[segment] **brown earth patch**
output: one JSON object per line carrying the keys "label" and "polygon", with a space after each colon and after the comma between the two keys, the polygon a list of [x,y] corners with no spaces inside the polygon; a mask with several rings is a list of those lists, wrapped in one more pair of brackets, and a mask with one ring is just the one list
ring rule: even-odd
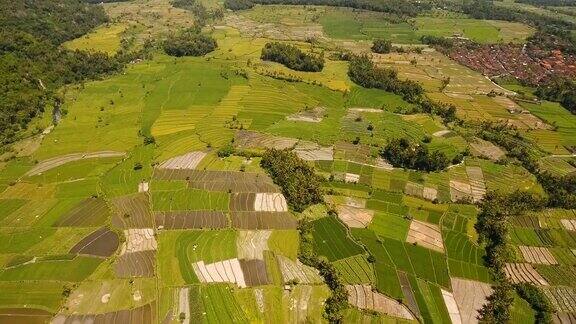
{"label": "brown earth patch", "polygon": [[401,289],[406,299],[406,303],[410,311],[418,317],[420,317],[420,311],[413,292],[409,279],[407,277],[406,273],[398,270],[397,274],[401,285]]}
{"label": "brown earth patch", "polygon": [[44,324],[49,322],[53,315],[49,312],[43,310],[30,308],[5,308],[0,310],[0,324]]}
{"label": "brown earth patch", "polygon": [[245,281],[247,286],[257,286],[266,285],[271,283],[267,275],[266,263],[262,260],[255,259],[251,260],[241,259],[240,261],[240,265],[244,274]]}
{"label": "brown earth patch", "polygon": [[347,226],[357,228],[363,228],[367,226],[371,221],[375,213],[371,210],[353,207],[345,205],[339,205],[336,207],[338,216]]}
{"label": "brown earth patch", "polygon": [[452,293],[443,289],[441,289],[442,296],[447,310],[450,317],[452,323],[462,323],[462,319],[458,305]]}
{"label": "brown earth patch", "polygon": [[477,138],[472,142],[470,143],[471,151],[473,155],[478,156],[483,156],[488,158],[493,161],[496,161],[504,157],[506,153],[502,149],[488,141]]}
{"label": "brown earth patch", "polygon": [[297,139],[275,136],[252,131],[241,130],[236,132],[235,136],[234,145],[239,148],[249,149],[252,148],[258,148],[262,149],[271,148],[282,149],[291,148],[295,146],[298,141]]}
{"label": "brown earth patch", "polygon": [[229,205],[229,209],[233,211],[254,211],[254,206],[256,195],[256,193],[233,193],[231,197]]}
{"label": "brown earth patch", "polygon": [[567,230],[572,231],[576,231],[576,219],[560,219],[561,223]]}
{"label": "brown earth patch", "polygon": [[309,161],[332,161],[334,158],[334,150],[332,146],[323,147],[315,143],[311,142],[304,141],[300,141],[294,149],[294,151],[301,159]]}
{"label": "brown earth patch", "polygon": [[415,320],[414,316],[406,306],[393,299],[372,290],[372,287],[368,285],[346,285],[345,287],[348,292],[348,303],[361,309],[370,310],[396,317],[411,320]]}
{"label": "brown earth patch", "polygon": [[294,261],[286,257],[281,255],[277,255],[277,259],[284,283],[290,282],[296,280],[303,284],[311,284],[324,282],[318,271],[314,268],[305,265],[301,263],[298,259]]}
{"label": "brown earth patch", "polygon": [[505,272],[507,277],[514,283],[519,283],[526,282],[531,283],[535,285],[542,286],[547,286],[548,282],[541,276],[531,264],[527,263],[507,263],[505,266]]}
{"label": "brown earth patch", "polygon": [[237,258],[230,259],[207,264],[202,261],[197,262],[192,264],[195,273],[199,280],[204,283],[221,282],[228,282],[237,284],[241,288],[246,288],[246,280],[240,262]]}
{"label": "brown earth patch", "polygon": [[145,192],[111,199],[115,210],[112,219],[112,224],[119,228],[149,228],[153,227],[153,219],[150,210],[148,195]]}
{"label": "brown earth patch", "polygon": [[477,202],[481,201],[486,193],[486,187],[482,169],[479,167],[466,167],[466,172],[469,179],[472,196],[474,202]]}
{"label": "brown earth patch", "polygon": [[190,188],[202,189],[212,191],[250,192],[279,192],[278,188],[269,177],[264,174],[228,171],[195,171],[190,173],[186,179]]}
{"label": "brown earth patch", "polygon": [[456,180],[450,180],[449,185],[450,183],[450,191],[451,199],[452,201],[467,200],[472,199],[472,190],[470,185],[471,184]]}
{"label": "brown earth patch", "polygon": [[129,253],[119,256],[114,265],[114,271],[116,276],[120,278],[143,277],[153,277],[156,261],[156,251],[148,250],[150,251],[144,251]]}
{"label": "brown earth patch", "polygon": [[471,280],[452,278],[451,282],[453,290],[453,295],[459,310],[462,323],[477,323],[478,310],[487,302],[486,299],[492,292],[492,287],[488,284]]}
{"label": "brown earth patch", "polygon": [[228,227],[228,220],[226,216],[223,212],[213,211],[183,211],[179,212],[154,212],[156,226],[161,229],[165,229],[169,230],[176,229],[211,229],[224,228]]}
{"label": "brown earth patch", "polygon": [[196,168],[196,167],[206,155],[206,152],[195,151],[179,156],[169,159],[161,163],[157,168],[160,169],[185,169],[192,170]]}
{"label": "brown earth patch", "polygon": [[275,192],[271,193],[256,193],[253,211],[269,212],[287,212],[288,208],[287,203],[285,197],[280,193]]}
{"label": "brown earth patch", "polygon": [[438,225],[428,223],[417,220],[412,220],[408,233],[407,238],[407,243],[415,243],[421,246],[443,253],[444,249],[441,233]]}
{"label": "brown earth patch", "polygon": [[112,255],[117,249],[119,245],[119,239],[118,235],[114,232],[107,228],[102,228],[90,234],[75,245],[70,251],[71,254],[84,254],[88,255],[104,257],[108,257]]}
{"label": "brown earth patch", "polygon": [[520,250],[525,261],[529,263],[543,264],[550,265],[554,264],[558,264],[558,263],[552,254],[548,249],[544,247],[522,246],[517,246]]}
{"label": "brown earth patch", "polygon": [[59,219],[53,226],[66,227],[91,227],[104,225],[110,215],[110,211],[105,201],[100,198],[87,198],[81,202],[66,214]]}
{"label": "brown earth patch", "polygon": [[83,323],[106,324],[153,324],[156,320],[156,305],[154,303],[128,310],[124,310],[101,314],[71,315],[67,315],[59,314],[53,319],[52,324],[74,324]]}
{"label": "brown earth patch", "polygon": [[243,259],[250,260],[255,259],[264,260],[263,252],[268,249],[268,241],[272,232],[273,231],[267,230],[262,230],[260,231],[238,231],[238,237],[236,243],[238,255],[238,258],[242,260]]}
{"label": "brown earth patch", "polygon": [[297,221],[289,212],[257,212],[253,211],[251,212],[231,212],[232,227],[240,229],[264,230],[265,229],[297,229]]}
{"label": "brown earth patch", "polygon": [[145,228],[141,229],[130,229],[124,230],[124,234],[127,240],[123,243],[122,248],[120,255],[127,253],[137,252],[141,251],[156,250],[157,248],[157,242],[154,235],[154,230],[150,228]]}
{"label": "brown earth patch", "polygon": [[301,111],[297,113],[287,116],[286,119],[290,121],[299,121],[306,122],[317,123],[321,122],[324,116],[324,113],[326,109],[323,107],[314,107],[314,108],[306,110]]}

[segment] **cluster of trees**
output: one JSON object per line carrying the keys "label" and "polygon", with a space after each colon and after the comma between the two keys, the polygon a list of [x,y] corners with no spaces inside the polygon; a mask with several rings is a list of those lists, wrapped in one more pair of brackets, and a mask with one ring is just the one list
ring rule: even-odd
{"label": "cluster of trees", "polygon": [[337,271],[333,264],[324,258],[319,258],[314,249],[313,229],[312,224],[308,219],[301,219],[298,226],[300,241],[300,248],[298,254],[299,260],[304,264],[318,269],[326,284],[331,289],[332,295],[324,302],[324,317],[331,323],[339,323],[342,319],[342,311],[348,307],[348,294],[342,281],[339,276]]}
{"label": "cluster of trees", "polygon": [[372,52],[382,54],[390,53],[392,50],[392,42],[388,40],[378,39],[377,39],[373,41],[373,44],[371,48]]}
{"label": "cluster of trees", "polygon": [[197,29],[191,28],[170,36],[164,41],[163,47],[166,54],[179,57],[184,56],[202,56],[213,51],[217,48],[216,40],[210,36],[199,33]]}
{"label": "cluster of trees", "polygon": [[420,41],[424,44],[435,46],[439,46],[445,48],[451,48],[454,44],[454,40],[450,38],[436,36],[428,35],[424,35],[420,37]]}
{"label": "cluster of trees", "polygon": [[565,78],[559,77],[551,80],[546,84],[538,87],[535,93],[537,96],[543,99],[559,102],[559,103],[573,114],[576,114],[576,81]]}
{"label": "cluster of trees", "polygon": [[[325,6],[344,7],[367,10],[381,12],[385,12],[405,16],[415,17],[420,12],[431,8],[430,4],[426,2],[417,2],[398,0],[389,0],[385,1],[375,0],[226,0],[225,4],[227,8],[234,10],[248,9],[255,4],[270,5],[314,5]],[[229,1],[230,4],[226,5]]]}
{"label": "cluster of trees", "polygon": [[481,322],[492,323],[505,323],[510,321],[510,308],[514,300],[514,287],[507,278],[504,271],[505,262],[510,259],[513,252],[509,249],[507,244],[510,218],[521,216],[526,210],[537,210],[543,208],[545,204],[543,199],[525,192],[516,191],[510,194],[505,194],[494,192],[488,192],[481,204],[475,228],[479,236],[479,242],[484,244],[486,252],[485,261],[492,273],[495,282],[493,294],[488,297],[488,301],[479,312]]}
{"label": "cluster of trees", "polygon": [[314,169],[303,160],[298,157],[295,153],[288,149],[283,150],[269,149],[264,153],[260,164],[269,174],[275,183],[281,187],[283,193],[292,209],[296,211],[300,212],[310,205],[323,202],[322,190],[321,186],[322,178],[314,173]]}
{"label": "cluster of trees", "polygon": [[62,101],[55,91],[63,85],[96,78],[106,74],[119,71],[126,62],[132,59],[131,55],[123,53],[113,58],[101,53],[92,54],[79,51],[70,51],[60,46],[63,42],[81,36],[93,28],[107,21],[107,17],[101,6],[95,6],[76,0],[60,0],[22,1],[0,1],[0,90],[0,145],[5,145],[17,140],[19,133],[26,128],[28,123],[50,106],[58,108]]}
{"label": "cluster of trees", "polygon": [[399,80],[396,71],[392,69],[377,67],[368,56],[364,55],[360,56],[356,56],[351,59],[349,66],[348,75],[352,81],[366,88],[376,88],[395,93],[402,96],[406,101],[414,103],[421,97],[424,92],[423,88],[418,83],[411,80]]}
{"label": "cluster of trees", "polygon": [[414,143],[405,138],[391,139],[388,144],[381,150],[380,155],[392,164],[392,166],[425,171],[436,171],[444,169],[449,165],[449,161],[445,154],[439,151],[429,152],[426,146],[416,143]]}
{"label": "cluster of trees", "polygon": [[518,131],[510,129],[507,125],[485,122],[480,125],[480,131],[478,135],[485,140],[492,142],[504,148],[508,151],[507,155],[514,158],[518,159],[526,169],[536,176],[539,182],[547,193],[547,205],[551,207],[571,209],[576,208],[576,175],[570,174],[562,176],[558,176],[546,171],[541,171],[538,163],[539,151],[532,147],[531,142],[522,136]]}
{"label": "cluster of trees", "polygon": [[536,312],[536,323],[552,323],[552,314],[554,311],[554,309],[546,295],[537,287],[530,283],[520,283],[515,285],[516,291],[520,297],[527,301]]}
{"label": "cluster of trees", "polygon": [[276,42],[272,42],[266,44],[262,50],[261,55],[261,59],[280,63],[291,69],[299,71],[318,72],[322,70],[324,66],[324,59],[320,56],[303,52],[297,47],[293,45]]}

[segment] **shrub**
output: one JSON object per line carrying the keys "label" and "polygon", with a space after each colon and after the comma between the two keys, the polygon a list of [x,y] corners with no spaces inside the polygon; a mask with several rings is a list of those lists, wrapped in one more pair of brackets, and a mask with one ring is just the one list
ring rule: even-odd
{"label": "shrub", "polygon": [[392,45],[391,41],[388,40],[376,39],[373,43],[371,50],[375,53],[383,54],[390,53],[392,49]]}
{"label": "shrub", "polygon": [[393,166],[426,171],[435,171],[444,169],[449,165],[448,160],[444,153],[437,151],[430,153],[426,147],[426,146],[411,142],[405,138],[401,138],[399,139],[392,139],[382,150],[380,154],[383,158],[387,159]]}

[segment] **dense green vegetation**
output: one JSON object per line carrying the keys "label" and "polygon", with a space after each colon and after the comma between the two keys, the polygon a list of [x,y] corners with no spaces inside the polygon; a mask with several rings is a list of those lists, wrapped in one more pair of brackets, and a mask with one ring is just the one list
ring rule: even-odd
{"label": "dense green vegetation", "polygon": [[426,146],[416,143],[411,142],[405,138],[401,138],[397,139],[392,139],[381,151],[380,155],[396,167],[406,168],[424,171],[436,171],[444,169],[449,165],[449,161],[445,154],[439,151],[429,152]]}
{"label": "dense green vegetation", "polygon": [[528,283],[521,283],[515,285],[516,290],[521,298],[529,302],[531,306],[536,312],[536,323],[542,324],[547,323],[552,323],[552,318],[551,316],[554,310],[550,302],[546,296],[542,291],[532,284]]}
{"label": "dense green vegetation", "polygon": [[387,40],[377,39],[373,42],[371,49],[374,53],[384,54],[389,53],[392,49],[392,45],[391,41]]}
{"label": "dense green vegetation", "polygon": [[28,123],[46,109],[59,107],[62,100],[56,94],[56,89],[62,85],[95,78],[105,74],[118,71],[129,58],[121,55],[115,60],[101,53],[92,54],[68,50],[58,47],[61,43],[79,36],[98,25],[108,20],[101,7],[87,4],[77,0],[55,1],[50,0],[28,2],[22,1],[5,1],[0,4],[0,85],[3,90],[0,94],[0,144],[6,144],[15,140],[20,131],[26,129]]}
{"label": "dense green vegetation", "polygon": [[292,151],[286,150],[269,149],[263,154],[261,162],[261,166],[266,169],[275,183],[281,187],[289,205],[296,211],[302,211],[310,205],[322,202],[321,178],[314,173],[314,169],[301,159]]}
{"label": "dense green vegetation", "polygon": [[224,6],[226,9],[235,10],[233,11],[249,9],[253,7],[255,3],[251,0],[225,0],[224,2]]}
{"label": "dense green vegetation", "polygon": [[302,51],[297,47],[293,45],[276,42],[271,43],[267,43],[261,53],[261,59],[280,63],[291,69],[298,71],[317,72],[321,71],[324,67],[324,59],[321,57],[313,54],[309,54]]}
{"label": "dense green vegetation", "polygon": [[576,81],[565,78],[555,78],[547,83],[543,85],[538,87],[535,94],[541,98],[547,100],[559,102],[562,106],[569,110],[571,113],[576,114]]}
{"label": "dense green vegetation", "polygon": [[168,37],[165,41],[163,47],[166,54],[179,57],[184,56],[202,56],[215,50],[217,46],[216,40],[209,36],[199,33],[192,29],[190,29]]}

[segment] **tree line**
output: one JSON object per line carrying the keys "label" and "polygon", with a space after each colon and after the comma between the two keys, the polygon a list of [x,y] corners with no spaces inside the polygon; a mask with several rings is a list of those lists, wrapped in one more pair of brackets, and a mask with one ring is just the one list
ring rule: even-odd
{"label": "tree line", "polygon": [[294,45],[277,42],[272,42],[266,44],[262,50],[261,55],[261,59],[264,60],[276,62],[282,64],[291,69],[299,71],[318,72],[322,70],[324,66],[324,61],[323,57],[313,54],[306,53],[304,52]]}
{"label": "tree line", "polygon": [[572,114],[576,114],[576,81],[560,77],[558,77],[551,80],[547,83],[538,87],[535,93],[538,97],[547,100],[558,102],[565,108],[571,112]]}
{"label": "tree line", "polygon": [[367,55],[360,56],[351,56],[349,64],[348,75],[353,82],[366,88],[374,88],[383,90],[394,93],[401,96],[405,101],[415,104],[420,112],[435,114],[443,118],[446,123],[457,120],[456,114],[456,106],[433,101],[427,98],[424,94],[424,90],[420,84],[411,80],[400,80],[397,75],[396,71],[392,69],[377,67]]}
{"label": "tree line", "polygon": [[0,146],[8,144],[18,139],[20,132],[25,129],[30,121],[52,107],[59,106],[64,100],[57,95],[56,90],[63,85],[96,78],[119,71],[125,63],[134,58],[131,54],[123,52],[112,58],[102,53],[90,53],[68,50],[60,46],[63,42],[79,37],[95,27],[109,20],[101,6],[91,5],[78,0],[51,0],[35,1],[13,0],[15,1],[0,1],[0,89]]}
{"label": "tree line", "polygon": [[224,4],[227,9],[238,10],[248,9],[252,7],[256,4],[269,5],[313,5],[326,6],[343,7],[389,13],[405,16],[415,17],[418,13],[431,8],[430,4],[426,2],[418,2],[398,0],[389,0],[385,1],[375,0],[225,0]]}

